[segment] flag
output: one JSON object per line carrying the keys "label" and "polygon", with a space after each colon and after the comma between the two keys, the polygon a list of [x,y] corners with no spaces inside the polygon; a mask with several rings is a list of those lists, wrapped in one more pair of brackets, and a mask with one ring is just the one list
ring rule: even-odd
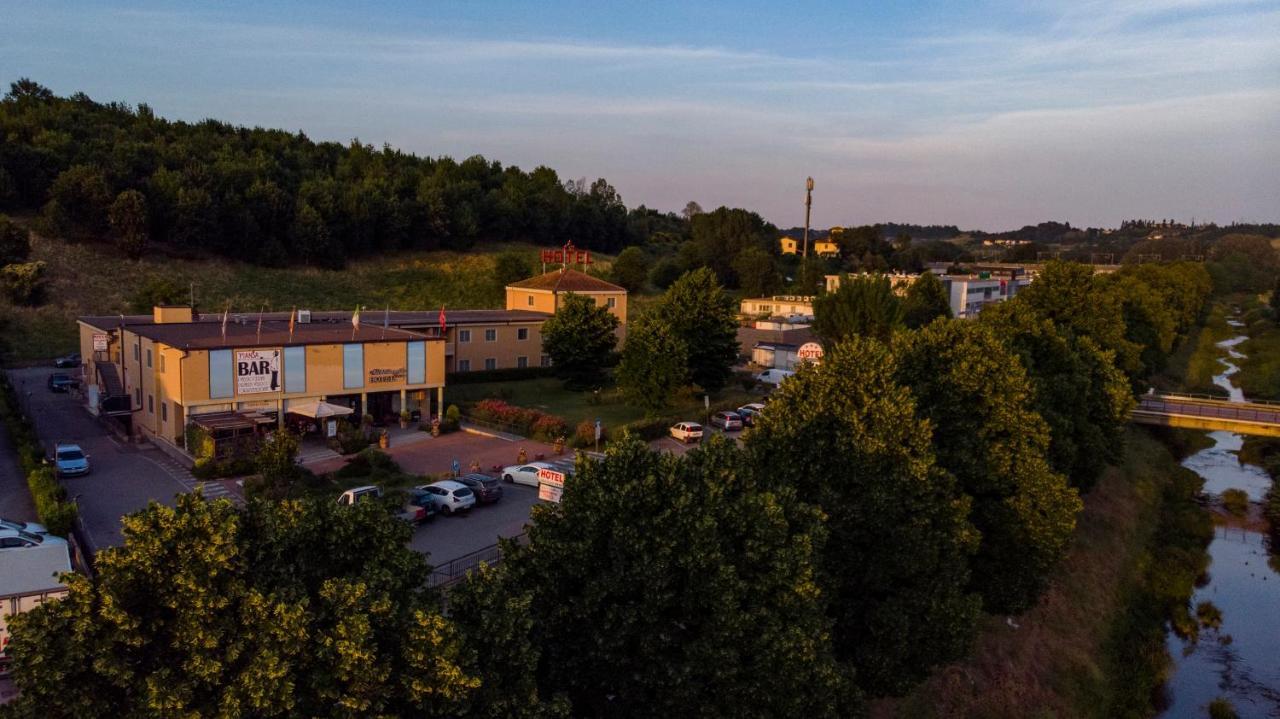
{"label": "flag", "polygon": [[443,303],[439,315],[439,323],[440,333],[442,337],[446,330],[446,315]]}
{"label": "flag", "polygon": [[257,341],[261,342],[260,341],[261,337],[261,333],[263,318],[263,313],[265,309],[265,304],[260,309],[260,311],[257,326]]}
{"label": "flag", "polygon": [[297,311],[295,306],[291,312],[289,320],[289,339],[291,343],[294,332]]}
{"label": "flag", "polygon": [[384,322],[382,330],[382,339],[385,339],[386,334],[385,333],[389,326],[389,307],[388,305],[384,313]]}
{"label": "flag", "polygon": [[229,307],[223,311],[224,313],[221,324],[221,330],[222,338],[225,342],[226,338],[226,334],[228,317]]}
{"label": "flag", "polygon": [[360,308],[358,305],[353,314],[351,322],[353,327],[352,340],[354,341],[357,332],[358,332],[360,325]]}

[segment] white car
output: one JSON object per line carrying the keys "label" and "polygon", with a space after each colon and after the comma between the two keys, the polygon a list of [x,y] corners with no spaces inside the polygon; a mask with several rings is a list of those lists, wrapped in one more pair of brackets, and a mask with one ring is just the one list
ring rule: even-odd
{"label": "white car", "polygon": [[502,478],[505,482],[530,486],[535,488],[539,486],[539,480],[538,476],[541,469],[551,469],[552,465],[545,462],[535,462],[527,464],[507,466],[502,471]]}
{"label": "white car", "polygon": [[32,522],[0,518],[0,531],[7,530],[18,530],[37,535],[44,535],[48,534],[47,529],[42,525]]}
{"label": "white car", "polygon": [[443,480],[425,485],[420,485],[414,488],[430,493],[437,508],[446,515],[469,510],[476,504],[476,498],[474,492],[462,483],[451,480]]}
{"label": "white car", "polygon": [[773,368],[756,375],[757,382],[777,386],[787,379],[795,374],[793,371]]}
{"label": "white car", "polygon": [[700,424],[692,422],[680,422],[670,428],[670,436],[685,443],[700,441],[702,439],[704,431]]}
{"label": "white car", "polygon": [[36,534],[22,530],[3,528],[0,532],[0,550],[29,548],[47,544],[67,544],[65,539],[44,534]]}

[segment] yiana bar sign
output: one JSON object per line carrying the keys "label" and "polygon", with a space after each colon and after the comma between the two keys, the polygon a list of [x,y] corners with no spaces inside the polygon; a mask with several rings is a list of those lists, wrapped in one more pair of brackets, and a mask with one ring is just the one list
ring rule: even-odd
{"label": "yiana bar sign", "polygon": [[281,351],[277,350],[245,350],[236,352],[236,394],[246,394],[277,392],[280,388],[280,359]]}

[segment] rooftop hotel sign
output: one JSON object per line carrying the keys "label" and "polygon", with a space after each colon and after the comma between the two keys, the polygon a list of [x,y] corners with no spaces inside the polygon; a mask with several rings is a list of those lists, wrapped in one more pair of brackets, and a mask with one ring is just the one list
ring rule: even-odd
{"label": "rooftop hotel sign", "polygon": [[276,392],[280,391],[280,361],[281,351],[277,349],[270,350],[242,350],[236,352],[236,394],[240,395],[257,393]]}
{"label": "rooftop hotel sign", "polygon": [[561,264],[565,265],[576,264],[588,265],[593,263],[589,251],[581,250],[574,247],[570,240],[563,248],[551,250],[541,250],[540,255],[541,261],[544,265],[549,264]]}

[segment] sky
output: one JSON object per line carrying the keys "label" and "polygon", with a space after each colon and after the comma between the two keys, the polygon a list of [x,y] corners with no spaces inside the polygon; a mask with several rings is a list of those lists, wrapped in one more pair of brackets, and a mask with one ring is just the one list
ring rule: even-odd
{"label": "sky", "polygon": [[814,176],[814,227],[894,221],[1002,231],[1045,220],[1111,227],[1130,217],[1226,222],[1280,221],[1280,0],[1010,0],[1006,2],[673,2],[650,0],[642,3],[459,1],[69,3],[0,1],[0,82],[28,76],[63,95],[81,90],[96,100],[148,104],[162,117],[302,130],[313,139],[388,144],[419,155],[465,157],[476,154],[527,169],[547,164],[565,179],[606,177],[629,204],[679,211],[691,199],[708,209],[722,205],[751,208],[782,228],[803,224],[804,177]]}

